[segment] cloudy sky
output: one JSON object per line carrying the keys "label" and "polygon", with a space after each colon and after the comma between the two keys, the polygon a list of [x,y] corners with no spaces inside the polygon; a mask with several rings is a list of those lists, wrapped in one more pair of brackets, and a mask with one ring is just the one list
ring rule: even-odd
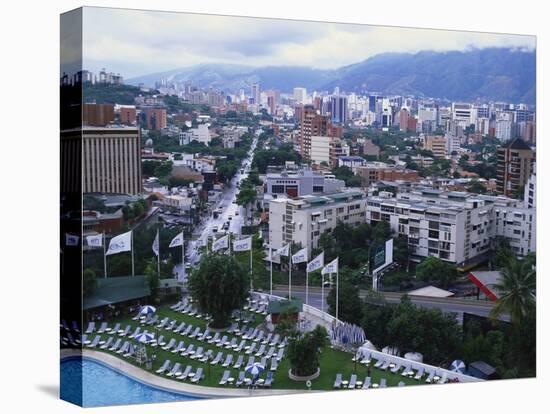
{"label": "cloudy sky", "polygon": [[126,78],[203,63],[235,63],[252,66],[285,65],[309,66],[319,68],[333,68],[358,62],[376,54],[388,52],[403,52],[465,50],[469,48],[504,47],[527,49],[535,49],[535,37],[528,36],[390,27],[252,18],[98,8],[85,8],[83,37],[84,47],[84,68],[95,71],[105,67],[108,71],[119,72]]}

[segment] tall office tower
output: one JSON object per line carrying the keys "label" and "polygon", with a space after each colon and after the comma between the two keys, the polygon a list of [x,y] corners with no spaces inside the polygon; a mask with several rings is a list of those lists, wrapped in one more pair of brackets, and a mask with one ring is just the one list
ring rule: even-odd
{"label": "tall office tower", "polygon": [[260,84],[258,83],[253,83],[251,87],[251,95],[254,104],[260,104],[260,95],[261,93],[260,88]]}
{"label": "tall office tower", "polygon": [[275,97],[271,95],[268,95],[267,98],[267,103],[270,116],[271,115],[275,115]]}
{"label": "tall office tower", "polygon": [[329,126],[328,117],[319,114],[312,105],[305,105],[301,110],[299,136],[300,151],[302,156],[305,160],[311,160],[311,136],[327,136],[327,132],[330,130]]}
{"label": "tall office tower", "polygon": [[159,130],[167,127],[167,114],[166,109],[162,108],[145,108],[144,111],[147,127],[147,129],[154,130]]}
{"label": "tall office tower", "polygon": [[114,104],[95,104],[87,103],[83,105],[82,117],[84,125],[95,126],[105,126],[114,121]]}
{"label": "tall office tower", "polygon": [[368,100],[368,110],[371,112],[375,113],[376,111],[376,103],[378,96],[374,95],[369,95]]}
{"label": "tall office tower", "polygon": [[399,127],[400,131],[407,131],[409,122],[410,114],[407,108],[402,108],[399,113]]}
{"label": "tall office tower", "polygon": [[331,96],[330,100],[331,104],[331,122],[337,124],[345,124],[348,119],[348,100],[346,96],[335,95],[337,96]]}
{"label": "tall office tower", "polygon": [[465,127],[474,124],[477,117],[478,109],[474,108],[472,104],[466,103],[455,103],[453,102],[451,107],[452,117],[453,120],[461,122]]}
{"label": "tall office tower", "polygon": [[295,87],[293,90],[293,97],[296,103],[305,104],[307,99],[307,92],[306,88],[302,87]]}
{"label": "tall office tower", "polygon": [[477,118],[490,118],[490,109],[489,105],[485,104],[484,104],[477,107]]}
{"label": "tall office tower", "polygon": [[498,148],[497,155],[497,191],[502,194],[509,197],[516,196],[520,196],[521,189],[526,185],[527,181],[534,169],[535,153],[523,140],[516,138]]}
{"label": "tall office tower", "polygon": [[317,96],[313,98],[313,104],[314,108],[318,111],[320,111],[322,107],[322,98],[319,96]]}
{"label": "tall office tower", "polygon": [[503,142],[510,140],[512,136],[513,116],[512,113],[506,112],[499,112],[495,124],[495,137],[499,140]]}
{"label": "tall office tower", "polygon": [[137,194],[141,193],[141,164],[140,135],[139,128],[132,127],[118,128],[106,128],[84,127],[82,131],[82,157],[83,193],[106,193]]}

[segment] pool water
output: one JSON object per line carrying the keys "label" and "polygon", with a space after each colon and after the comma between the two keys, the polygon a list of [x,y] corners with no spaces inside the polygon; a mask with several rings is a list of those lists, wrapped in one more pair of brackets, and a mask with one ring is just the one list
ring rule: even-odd
{"label": "pool water", "polygon": [[79,405],[86,407],[131,404],[184,401],[197,399],[199,398],[185,394],[171,392],[149,386],[95,361],[88,359],[70,358],[61,362],[61,398]]}

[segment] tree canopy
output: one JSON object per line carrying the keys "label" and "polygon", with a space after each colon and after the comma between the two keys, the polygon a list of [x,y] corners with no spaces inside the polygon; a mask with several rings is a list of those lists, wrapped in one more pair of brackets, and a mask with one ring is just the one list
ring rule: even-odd
{"label": "tree canopy", "polygon": [[232,312],[243,306],[249,293],[250,279],[249,272],[243,268],[237,260],[231,256],[219,254],[210,254],[203,257],[198,268],[193,271],[188,279],[188,287],[193,298],[197,300],[201,310],[211,315],[213,319],[211,325],[215,328],[223,328],[228,326]]}

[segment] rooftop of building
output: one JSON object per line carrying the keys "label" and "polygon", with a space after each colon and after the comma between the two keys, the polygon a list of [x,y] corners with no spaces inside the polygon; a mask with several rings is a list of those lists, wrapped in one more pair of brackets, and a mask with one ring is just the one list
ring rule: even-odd
{"label": "rooftop of building", "polygon": [[509,149],[522,150],[532,150],[526,142],[519,138],[515,138],[503,145],[503,148]]}
{"label": "rooftop of building", "polygon": [[447,191],[424,187],[426,188],[417,188],[405,193],[399,193],[396,197],[374,196],[368,196],[369,201],[387,205],[398,205],[411,208],[418,210],[436,209],[441,210],[447,210],[457,212],[461,211],[465,208],[474,208],[475,202],[479,203],[477,207],[492,205],[504,207],[511,207],[520,209],[524,208],[520,200],[513,199],[502,196],[495,196],[483,195],[459,191]]}
{"label": "rooftop of building", "polygon": [[279,198],[271,200],[271,202],[282,203],[290,203],[297,206],[299,205],[306,206],[301,209],[313,208],[322,205],[344,202],[365,198],[366,194],[361,191],[351,190],[353,191],[348,191],[330,194],[318,195],[306,195],[290,199],[291,198]]}

